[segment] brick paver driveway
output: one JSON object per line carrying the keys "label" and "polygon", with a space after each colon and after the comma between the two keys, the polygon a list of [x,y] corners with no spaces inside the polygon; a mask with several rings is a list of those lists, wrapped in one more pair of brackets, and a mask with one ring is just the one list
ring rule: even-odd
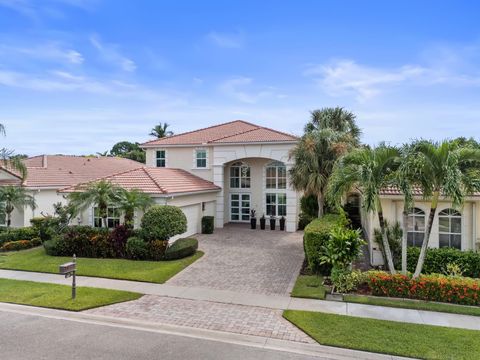
{"label": "brick paver driveway", "polygon": [[267,230],[252,230],[246,225],[228,224],[224,229],[216,229],[213,235],[198,235],[199,248],[206,253],[202,258],[170,280],[168,284],[172,285],[202,287],[223,290],[230,290],[239,292],[274,295],[285,295],[289,294],[301,267],[304,258],[301,232],[293,233]]}

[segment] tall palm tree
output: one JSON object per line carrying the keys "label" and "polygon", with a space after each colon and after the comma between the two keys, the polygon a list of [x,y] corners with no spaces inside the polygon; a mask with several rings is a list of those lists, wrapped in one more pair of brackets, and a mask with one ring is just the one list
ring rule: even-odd
{"label": "tall palm tree", "polygon": [[130,190],[121,189],[118,194],[118,198],[117,201],[119,210],[124,214],[124,224],[128,227],[133,228],[134,222],[134,213],[136,209],[144,210],[150,206],[153,205],[154,201],[149,195],[138,189],[134,189]]}
{"label": "tall palm tree", "polygon": [[78,187],[76,192],[69,194],[69,200],[76,213],[84,210],[93,205],[98,207],[99,216],[102,220],[102,226],[106,228],[107,227],[108,207],[115,206],[117,205],[120,188],[110,182],[103,180],[89,184],[84,188],[81,186]]}
{"label": "tall palm tree", "polygon": [[311,120],[305,125],[305,133],[328,128],[347,135],[351,143],[355,146],[359,146],[360,142],[361,131],[355,121],[356,117],[353,113],[348,111],[341,107],[337,107],[333,108],[324,108],[311,111]]}
{"label": "tall palm tree", "polygon": [[417,265],[414,273],[414,277],[418,277],[421,273],[429,243],[432,227],[440,197],[450,198],[453,206],[458,207],[462,205],[466,196],[480,189],[480,178],[477,164],[480,162],[480,150],[469,147],[460,147],[457,142],[446,140],[440,142],[436,142],[421,140],[413,144],[412,147],[417,155],[411,163],[415,167],[417,171],[415,179],[423,194],[424,199],[430,201],[430,211],[425,230],[424,237]]}
{"label": "tall palm tree", "polygon": [[20,209],[26,206],[28,206],[35,210],[36,204],[34,197],[27,192],[24,187],[12,186],[4,186],[0,188],[0,200],[4,205],[4,211],[6,216],[7,224],[7,228],[11,227],[11,215],[15,208]]}
{"label": "tall palm tree", "polygon": [[399,151],[397,148],[381,144],[378,148],[366,148],[368,147],[356,149],[342,157],[336,164],[329,182],[328,191],[328,197],[331,202],[338,204],[344,196],[353,190],[357,190],[362,194],[363,200],[362,205],[367,212],[376,212],[378,217],[388,268],[392,273],[395,273],[392,255],[388,240],[384,216],[380,196],[381,190],[387,186],[392,184],[392,179],[398,164]]}
{"label": "tall palm tree", "polygon": [[153,128],[152,129],[149,135],[152,136],[159,138],[161,138],[173,135],[173,132],[168,130],[167,130],[170,125],[169,124],[165,122],[164,124],[160,123]]}
{"label": "tall palm tree", "polygon": [[334,165],[338,158],[359,144],[359,139],[360,131],[354,122],[355,116],[351,113],[347,112],[340,108],[328,108],[324,109],[312,111],[310,121],[305,128],[305,134],[290,154],[290,158],[295,160],[293,167],[289,170],[291,184],[295,190],[305,192],[306,195],[313,195],[317,198],[318,208],[318,217],[322,216],[324,212],[325,202],[325,194],[329,179],[333,169]]}

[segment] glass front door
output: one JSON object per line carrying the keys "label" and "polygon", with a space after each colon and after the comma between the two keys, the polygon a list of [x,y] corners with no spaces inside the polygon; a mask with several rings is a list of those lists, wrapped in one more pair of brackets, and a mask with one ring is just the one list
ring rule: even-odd
{"label": "glass front door", "polygon": [[230,221],[235,222],[248,222],[250,219],[250,194],[243,194],[245,193],[240,194],[230,194]]}

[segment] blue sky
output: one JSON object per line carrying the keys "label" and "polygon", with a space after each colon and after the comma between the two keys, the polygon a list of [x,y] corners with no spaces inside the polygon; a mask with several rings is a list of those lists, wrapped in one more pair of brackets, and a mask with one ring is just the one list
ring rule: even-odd
{"label": "blue sky", "polygon": [[109,149],[117,140],[145,141],[152,126],[161,121],[170,123],[173,131],[180,132],[236,119],[241,119],[300,135],[310,110],[330,106],[342,106],[356,113],[359,125],[364,129],[363,141],[373,144],[383,140],[396,144],[420,137],[436,139],[460,136],[480,137],[480,28],[478,20],[480,6],[473,1],[322,1],[318,0],[288,1],[153,1],[73,0],[0,0],[0,122],[7,126],[7,135],[2,145],[30,155],[45,153],[87,154]]}

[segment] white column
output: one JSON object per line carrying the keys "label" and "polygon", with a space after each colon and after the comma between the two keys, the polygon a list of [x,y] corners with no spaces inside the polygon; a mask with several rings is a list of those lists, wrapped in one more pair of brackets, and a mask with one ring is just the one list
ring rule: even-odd
{"label": "white column", "polygon": [[224,190],[224,164],[219,165],[215,164],[213,166],[213,180],[214,184],[220,187],[222,189],[217,193],[216,200],[216,206],[215,227],[218,228],[224,228],[224,195],[225,197]]}
{"label": "white column", "polygon": [[[286,229],[287,232],[294,232],[297,230],[298,214],[298,194],[291,186],[290,182],[288,182],[287,191],[286,190],[287,204]],[[287,175],[291,167],[291,165],[286,164],[287,171]]]}

